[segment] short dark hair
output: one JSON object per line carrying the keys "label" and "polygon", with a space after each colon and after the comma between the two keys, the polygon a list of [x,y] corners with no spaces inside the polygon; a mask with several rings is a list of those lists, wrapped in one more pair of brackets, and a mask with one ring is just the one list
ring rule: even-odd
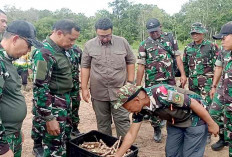
{"label": "short dark hair", "polygon": [[96,22],[95,27],[96,31],[98,29],[104,30],[113,29],[113,25],[110,19],[108,18],[102,18],[100,19]]}
{"label": "short dark hair", "polygon": [[65,19],[66,20],[60,20],[56,22],[53,26],[53,30],[60,30],[64,32],[65,33],[71,33],[71,32],[73,28],[77,31],[80,32],[81,29],[80,28],[74,21]]}
{"label": "short dark hair", "polygon": [[7,14],[2,10],[0,8],[0,15],[1,13],[5,15]]}

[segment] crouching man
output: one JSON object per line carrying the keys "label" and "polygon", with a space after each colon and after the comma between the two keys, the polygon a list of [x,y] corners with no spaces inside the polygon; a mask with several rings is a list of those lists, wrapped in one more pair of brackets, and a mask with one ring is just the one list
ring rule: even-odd
{"label": "crouching man", "polygon": [[198,95],[193,92],[169,85],[162,84],[158,84],[148,88],[144,88],[130,84],[126,84],[125,86],[121,87],[117,93],[117,101],[114,102],[114,106],[116,109],[122,106],[129,111],[133,113],[133,122],[129,130],[126,135],[122,144],[115,157],[121,157],[132,144],[136,138],[142,122],[144,115],[148,114],[152,116],[158,116],[162,119],[167,120],[167,134],[166,147],[165,149],[167,157],[203,157],[206,144],[207,136],[208,131],[216,136],[218,135],[219,129],[218,125],[212,119],[205,108],[206,102]]}

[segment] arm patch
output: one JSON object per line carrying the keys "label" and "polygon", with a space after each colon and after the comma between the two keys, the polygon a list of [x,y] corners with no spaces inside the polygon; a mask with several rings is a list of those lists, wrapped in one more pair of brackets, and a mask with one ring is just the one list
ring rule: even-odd
{"label": "arm patch", "polygon": [[37,63],[37,66],[35,79],[41,80],[45,80],[47,73],[47,63],[48,62],[39,60]]}
{"label": "arm patch", "polygon": [[168,90],[168,101],[177,105],[177,107],[183,107],[184,103],[184,94],[174,91]]}

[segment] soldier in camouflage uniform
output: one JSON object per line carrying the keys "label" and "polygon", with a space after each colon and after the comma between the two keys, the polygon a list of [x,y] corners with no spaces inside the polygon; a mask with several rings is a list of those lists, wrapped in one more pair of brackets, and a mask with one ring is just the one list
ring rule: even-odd
{"label": "soldier in camouflage uniform", "polygon": [[192,24],[191,31],[190,33],[192,38],[194,41],[186,46],[184,51],[183,60],[185,72],[189,79],[189,88],[192,92],[193,91],[202,96],[204,100],[208,103],[208,107],[212,103],[212,99],[211,99],[209,94],[211,87],[213,79],[214,71],[214,66],[218,52],[218,48],[217,45],[212,42],[208,40],[204,39],[204,35],[207,31],[201,23],[197,22],[197,23]]}
{"label": "soldier in camouflage uniform", "polygon": [[24,97],[21,92],[21,79],[17,72],[16,68],[13,66],[12,61],[15,60],[31,51],[31,46],[33,45],[37,47],[41,46],[41,44],[35,40],[36,32],[34,27],[31,23],[21,20],[13,21],[7,28],[3,36],[0,47],[0,112],[1,110],[0,119],[0,155],[11,157],[20,157],[22,149],[22,134],[21,129],[23,121],[26,116],[27,110],[26,103]]}
{"label": "soldier in camouflage uniform", "polygon": [[[211,105],[210,113],[212,117],[216,122],[220,125],[223,120],[224,124],[224,139],[229,145],[229,156],[232,157],[232,130],[231,126],[232,116],[231,117],[232,113],[231,114],[232,109],[231,107],[232,101],[231,96],[232,98],[232,63],[232,21],[231,21],[223,25],[219,34],[213,36],[214,39],[220,39],[222,40],[222,44],[223,50],[221,54],[220,52],[218,59],[214,65],[223,67],[221,79],[218,88],[214,97],[212,107]],[[223,116],[225,118],[220,118]]]}
{"label": "soldier in camouflage uniform", "polygon": [[6,12],[3,12],[0,8],[0,42],[2,39],[2,37],[5,30],[7,26],[7,17],[5,13]]}
{"label": "soldier in camouflage uniform", "polygon": [[[229,53],[225,51],[219,51],[219,56],[218,54],[217,59],[215,65],[216,65],[214,73],[213,83],[211,87],[210,96],[212,100],[212,103],[210,107],[210,114],[214,120],[219,126],[220,129],[219,134],[219,140],[215,143],[211,145],[212,150],[217,151],[221,150],[223,147],[227,145],[227,144],[224,139],[224,117],[223,112],[224,108],[224,104],[222,104],[224,98],[223,95],[223,82],[222,73],[223,69],[222,64],[222,56],[225,56],[226,53]],[[225,53],[225,54],[221,54],[221,53]]]}
{"label": "soldier in camouflage uniform", "polygon": [[[145,70],[145,87],[150,87],[150,86],[162,83],[163,84],[175,85],[174,58],[176,59],[178,67],[181,73],[181,81],[183,88],[187,80],[185,74],[182,61],[178,49],[177,41],[173,39],[172,33],[161,32],[161,25],[158,19],[152,18],[154,19],[149,19],[146,25],[147,30],[150,36],[146,40],[141,43],[139,48],[138,63],[137,79],[136,84],[141,85],[142,80]],[[161,137],[160,120],[155,117],[152,117],[152,125],[154,128],[154,139],[157,143],[161,141]]]}
{"label": "soldier in camouflage uniform", "polygon": [[123,105],[124,108],[133,113],[133,122],[130,129],[126,135],[120,148],[115,157],[121,157],[135,140],[144,117],[144,115],[148,114],[152,116],[158,116],[162,119],[167,119],[167,134],[166,149],[165,149],[167,157],[179,157],[181,156],[186,157],[190,156],[199,157],[203,157],[206,144],[207,135],[208,131],[216,135],[218,133],[219,129],[218,125],[212,119],[205,108],[207,104],[201,97],[194,92],[182,89],[181,88],[165,84],[158,84],[147,88],[143,88],[140,86],[136,86],[129,83],[122,87],[121,87],[117,93],[118,100],[114,102],[114,106],[116,109]]}
{"label": "soldier in camouflage uniform", "polygon": [[[218,52],[218,48],[217,45],[212,42],[208,40],[204,39],[204,35],[207,31],[201,23],[197,22],[193,24],[192,24],[190,33],[193,40],[193,42],[189,44],[185,47],[183,58],[183,60],[185,72],[189,79],[189,88],[190,90],[195,92],[203,97],[203,99],[207,102],[208,106],[210,106],[212,102],[212,100],[209,93],[210,93],[212,82],[213,82],[214,66]],[[210,143],[211,139],[210,133],[208,137],[207,143]]]}
{"label": "soldier in camouflage uniform", "polygon": [[80,33],[80,29],[73,21],[69,20],[60,20],[54,24],[52,34],[46,38],[43,48],[35,50],[33,58],[34,62],[33,70],[34,86],[33,93],[36,113],[39,114],[43,139],[44,156],[66,156],[66,142],[70,139],[71,127],[72,123],[71,116],[71,92],[73,88],[72,63],[73,63],[71,55],[79,51],[73,47],[77,38],[78,38]]}

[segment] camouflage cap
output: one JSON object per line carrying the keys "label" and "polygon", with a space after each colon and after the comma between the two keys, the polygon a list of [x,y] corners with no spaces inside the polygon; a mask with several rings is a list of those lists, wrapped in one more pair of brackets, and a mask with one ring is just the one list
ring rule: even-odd
{"label": "camouflage cap", "polygon": [[130,83],[128,83],[122,87],[118,90],[116,94],[117,100],[112,103],[115,109],[116,109],[120,108],[123,104],[131,100],[136,96],[137,96],[138,92],[143,87],[139,86],[136,86]]}
{"label": "camouflage cap", "polygon": [[195,23],[193,23],[191,27],[191,31],[190,34],[195,33],[199,33],[203,34],[208,32],[206,29],[202,24],[203,23],[197,22]]}

